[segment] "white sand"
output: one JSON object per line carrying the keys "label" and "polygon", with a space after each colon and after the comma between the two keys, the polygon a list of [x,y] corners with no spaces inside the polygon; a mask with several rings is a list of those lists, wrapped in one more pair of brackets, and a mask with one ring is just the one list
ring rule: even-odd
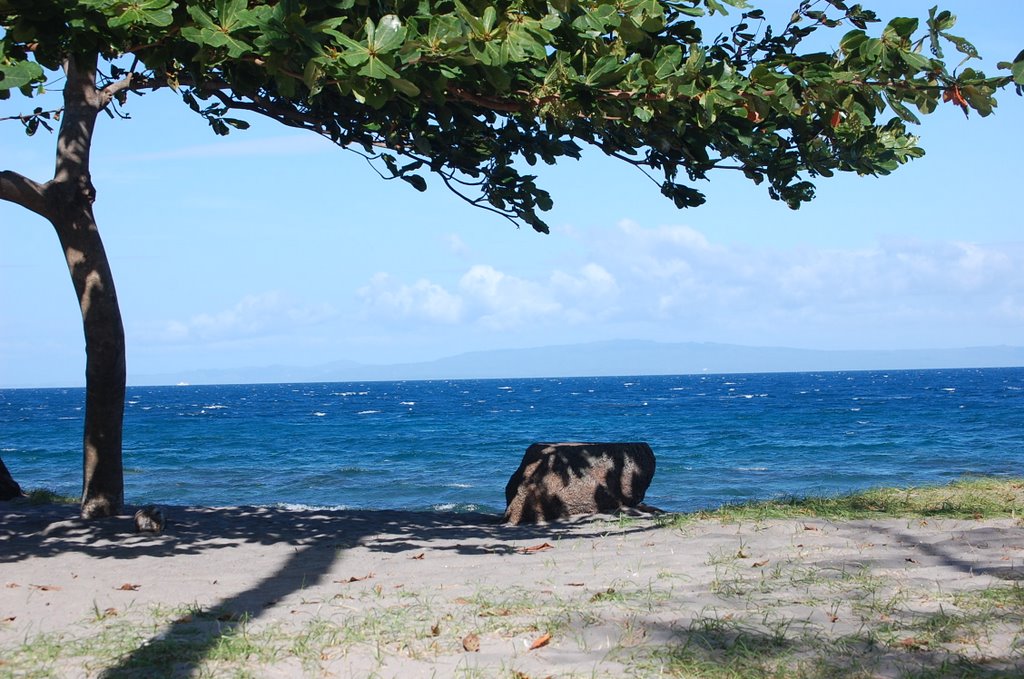
{"label": "white sand", "polygon": [[[134,535],[130,516],[89,523],[74,518],[75,508],[0,504],[0,676],[47,669],[61,676],[94,676],[151,661],[158,651],[187,638],[193,656],[183,655],[177,669],[185,677],[200,663],[207,674],[227,673],[242,666],[256,676],[558,676],[656,676],[679,667],[679,657],[725,666],[748,646],[763,655],[765,663],[814,663],[884,676],[959,659],[1024,674],[1024,647],[1019,608],[1003,616],[998,607],[983,611],[977,591],[1015,586],[1024,576],[1024,528],[1012,520],[888,520],[839,523],[791,520],[726,524],[703,520],[678,529],[660,528],[652,518],[597,517],[539,527],[501,527],[495,517],[404,512],[303,511],[263,508],[165,508],[169,521],[163,535]],[[266,653],[234,656],[213,650],[223,639],[243,634]],[[987,618],[946,637],[934,635],[935,621],[955,614]],[[27,650],[42,639],[53,641],[63,650],[51,658],[31,658]],[[117,652],[99,651],[84,640],[120,636],[125,646]],[[551,641],[531,651],[529,645],[548,633]]]}

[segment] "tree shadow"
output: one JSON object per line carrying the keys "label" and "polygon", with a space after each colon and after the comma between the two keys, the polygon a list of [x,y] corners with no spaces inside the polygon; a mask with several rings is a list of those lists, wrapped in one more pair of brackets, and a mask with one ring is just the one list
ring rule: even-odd
{"label": "tree shadow", "polygon": [[[201,612],[214,620],[197,638],[195,621],[189,615],[172,622],[158,634],[119,659],[116,665],[103,670],[101,677],[129,676],[180,650],[182,637],[189,638],[187,658],[183,658],[182,675],[187,676],[207,658],[214,647],[243,622],[259,618],[266,608],[289,595],[322,582],[347,549],[359,546],[375,551],[394,553],[437,548],[460,554],[512,553],[520,549],[523,540],[592,539],[608,534],[607,516],[590,517],[543,525],[508,526],[496,515],[473,513],[455,514],[407,511],[300,510],[269,507],[202,508],[192,507],[166,507],[167,525],[163,534],[136,534],[130,514],[97,521],[80,519],[75,506],[33,506],[20,502],[0,505],[0,564],[28,558],[48,558],[74,551],[98,559],[130,560],[145,557],[170,558],[236,548],[241,545],[289,545],[295,548],[279,568],[263,576],[252,572],[252,587],[217,601]],[[634,533],[655,529],[653,522],[638,522],[616,529],[616,533]]]}
{"label": "tree shadow", "polygon": [[[696,620],[681,630],[674,622],[645,625],[647,636],[670,639],[666,644],[631,651],[627,649],[613,655],[630,655],[633,663],[657,669],[657,676],[721,676],[764,677],[797,676],[807,679],[830,679],[847,676],[896,676],[911,679],[918,677],[970,677],[978,679],[1019,679],[1024,669],[1024,660],[1019,657],[972,657],[941,648],[931,648],[921,640],[918,644],[886,643],[877,637],[875,631],[867,628],[855,633],[831,638],[824,634],[790,630],[784,635],[771,630],[720,619]],[[919,614],[914,627],[925,629],[940,625],[943,613]],[[1015,618],[1017,623],[1024,622],[1018,614]]]}

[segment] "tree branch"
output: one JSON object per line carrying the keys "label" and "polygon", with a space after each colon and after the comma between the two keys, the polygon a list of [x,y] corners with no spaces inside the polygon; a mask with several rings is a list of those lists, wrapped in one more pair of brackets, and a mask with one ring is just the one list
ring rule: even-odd
{"label": "tree branch", "polygon": [[44,197],[44,186],[14,171],[0,171],[0,199],[14,203],[31,211],[45,218],[49,219],[46,201]]}

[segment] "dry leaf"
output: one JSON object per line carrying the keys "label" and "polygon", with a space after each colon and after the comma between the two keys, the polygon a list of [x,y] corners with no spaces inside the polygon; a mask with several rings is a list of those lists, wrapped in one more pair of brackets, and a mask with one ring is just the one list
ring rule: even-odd
{"label": "dry leaf", "polygon": [[40,585],[30,584],[30,588],[35,589],[41,591],[60,591],[62,587],[51,585]]}
{"label": "dry leaf", "polygon": [[373,590],[378,596],[382,594],[383,589],[382,585],[378,584],[373,587]]}
{"label": "dry leaf", "polygon": [[462,605],[467,605],[472,603],[471,601],[463,597],[459,597],[454,600],[454,603]]}
{"label": "dry leaf", "polygon": [[336,580],[333,582],[344,584],[352,583],[366,580],[374,577],[374,573],[371,572],[366,575],[361,577],[353,576],[347,579],[340,580]]}
{"label": "dry leaf", "polygon": [[463,638],[462,643],[464,650],[468,652],[479,652],[480,644],[479,636],[475,633],[470,633]]}
{"label": "dry leaf", "polygon": [[907,562],[916,564],[918,563],[920,563],[911,557],[908,557],[904,560]]}
{"label": "dry leaf", "polygon": [[2,619],[2,622],[7,623],[12,622],[16,620],[16,616],[10,616]]}
{"label": "dry leaf", "polygon": [[551,639],[551,633],[546,633],[535,639],[531,645],[530,644],[529,650],[534,650],[545,646],[549,644]]}
{"label": "dry leaf", "polygon": [[190,615],[186,615],[174,621],[175,624],[185,624],[193,622],[194,617]]}
{"label": "dry leaf", "polygon": [[839,620],[838,616],[834,614],[830,614],[829,616],[830,622],[834,623],[838,621]]}
{"label": "dry leaf", "polygon": [[567,586],[574,587],[580,587],[585,586],[585,583],[579,582],[569,582],[571,583],[566,583]]}
{"label": "dry leaf", "polygon": [[138,591],[141,586],[137,584],[128,583],[125,583],[116,589],[123,591]]}
{"label": "dry leaf", "polygon": [[923,640],[913,637],[909,637],[901,640],[900,643],[903,647],[914,650],[927,648],[928,644],[927,640]]}
{"label": "dry leaf", "polygon": [[5,588],[11,589],[15,588],[19,588],[21,586],[17,583],[13,582],[9,582],[5,584]]}
{"label": "dry leaf", "polygon": [[423,560],[425,556],[425,553],[421,553],[419,554],[411,557],[411,559],[418,560]]}
{"label": "dry leaf", "polygon": [[803,529],[806,531],[817,531],[821,530],[817,527],[804,524]]}
{"label": "dry leaf", "polygon": [[762,567],[768,564],[770,560],[771,559],[765,559],[765,560],[752,563],[751,567],[753,568],[757,568]]}
{"label": "dry leaf", "polygon": [[439,636],[441,632],[441,627],[439,622],[434,624],[431,628],[431,635],[435,637]]}
{"label": "dry leaf", "polygon": [[550,544],[546,542],[541,544],[522,548],[518,551],[524,554],[534,553],[547,550],[554,547]]}
{"label": "dry leaf", "polygon": [[105,618],[111,617],[115,617],[119,615],[118,610],[115,608],[111,607],[106,609],[102,613],[102,617]]}

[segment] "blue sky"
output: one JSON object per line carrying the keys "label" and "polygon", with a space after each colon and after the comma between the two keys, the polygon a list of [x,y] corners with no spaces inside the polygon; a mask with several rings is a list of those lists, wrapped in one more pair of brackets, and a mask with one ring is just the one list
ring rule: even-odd
{"label": "blue sky", "polygon": [[[796,212],[770,200],[763,188],[726,173],[706,185],[708,204],[680,212],[640,173],[593,153],[539,173],[555,200],[550,236],[516,228],[496,216],[468,207],[428,177],[431,189],[422,195],[403,183],[382,181],[358,158],[311,135],[255,119],[252,129],[219,139],[169,91],[132,100],[129,121],[100,118],[93,153],[97,216],[115,275],[126,327],[129,377],[182,370],[277,365],[311,365],[345,359],[369,363],[420,361],[467,351],[631,338],[831,349],[939,348],[1024,343],[1024,242],[1021,213],[1024,99],[1004,92],[996,116],[968,120],[951,104],[925,119],[919,131],[927,156],[884,178],[839,177],[818,182],[818,199]],[[56,237],[47,223],[15,205],[0,202],[0,386],[79,385],[84,381],[84,347],[78,308]],[[989,72],[1023,48],[1024,3],[1014,0],[942,3],[961,18],[957,32],[976,42]],[[0,165],[41,181],[52,175],[54,138],[44,132],[27,139],[16,122],[0,123]],[[880,14],[925,16],[932,2],[875,0]],[[0,101],[0,118],[25,110],[24,99]]]}

